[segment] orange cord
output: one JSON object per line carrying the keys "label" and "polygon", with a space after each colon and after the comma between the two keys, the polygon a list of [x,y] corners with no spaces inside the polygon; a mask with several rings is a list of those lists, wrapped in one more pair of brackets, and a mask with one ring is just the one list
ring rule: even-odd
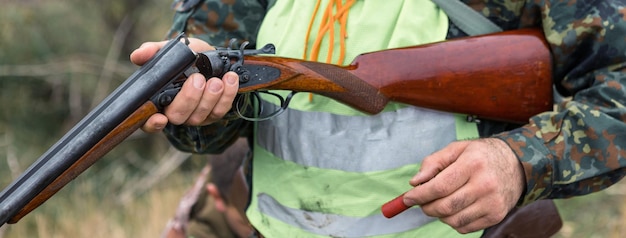
{"label": "orange cord", "polygon": [[311,29],[312,31],[312,26],[314,22],[315,17],[317,14],[319,7],[321,3],[321,0],[317,0],[314,11],[310,20],[305,38],[305,41],[303,55],[302,59],[307,59],[308,45],[308,40],[310,37]]}
{"label": "orange cord", "polygon": [[[335,33],[334,35],[335,27],[334,29],[335,22],[339,21],[340,27],[339,39],[340,41],[340,54],[336,64],[342,64],[345,58],[345,39],[347,38],[347,34],[346,30],[348,14],[349,10],[356,0],[347,0],[344,5],[341,0],[330,0],[321,19],[319,29],[308,59],[312,61],[317,61],[318,59],[322,41],[327,33],[329,36],[329,43],[328,52],[326,60],[326,63],[331,63],[334,49]],[[318,11],[321,4],[321,0],[318,0],[311,18],[310,21],[305,39],[303,57],[306,61],[308,50],[308,43],[312,29],[312,26]],[[309,93],[309,101],[312,101],[313,94]]]}

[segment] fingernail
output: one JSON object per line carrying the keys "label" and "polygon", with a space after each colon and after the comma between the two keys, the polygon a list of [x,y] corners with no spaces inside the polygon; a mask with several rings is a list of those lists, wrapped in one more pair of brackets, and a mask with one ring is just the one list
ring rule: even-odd
{"label": "fingernail", "polygon": [[411,178],[409,182],[411,184],[415,186],[415,185],[419,180],[420,182],[421,174],[419,172]]}
{"label": "fingernail", "polygon": [[409,199],[405,197],[404,199],[403,197],[403,202],[405,205],[411,207],[409,206],[413,206],[416,205],[415,201],[411,199]]}
{"label": "fingernail", "polygon": [[192,78],[193,86],[198,89],[203,89],[205,82],[205,80],[197,75],[193,75],[191,76]]}
{"label": "fingernail", "polygon": [[216,81],[210,81],[209,88],[210,91],[216,93],[220,91],[221,91],[222,87],[222,84]]}
{"label": "fingernail", "polygon": [[234,85],[237,79],[236,78],[238,77],[234,77],[234,76],[230,74],[225,74],[227,75],[224,75],[226,83],[230,85]]}

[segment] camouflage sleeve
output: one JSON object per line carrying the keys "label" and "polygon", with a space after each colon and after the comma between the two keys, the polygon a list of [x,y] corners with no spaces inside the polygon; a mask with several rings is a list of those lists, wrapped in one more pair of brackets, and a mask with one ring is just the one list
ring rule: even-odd
{"label": "camouflage sleeve", "polygon": [[[166,37],[173,37],[184,31],[188,36],[201,39],[215,46],[227,46],[231,39],[237,39],[241,41],[248,41],[254,45],[258,29],[266,11],[267,1],[257,0],[233,0],[229,1],[215,0],[175,0],[172,6],[176,12],[174,18],[173,24]],[[249,135],[251,126],[249,122],[239,119],[231,112],[223,121],[200,127],[168,124],[164,131],[166,136],[172,145],[183,151],[197,153],[220,153],[239,137]],[[243,113],[250,113],[252,108],[248,107]]]}
{"label": "camouflage sleeve", "polygon": [[232,0],[228,1],[218,0],[175,0],[171,7],[176,11],[172,26],[167,35],[170,38],[184,32],[189,36],[201,39],[214,46],[226,47],[232,38],[241,41],[248,41],[252,44],[254,44],[261,23],[265,15],[268,0]]}
{"label": "camouflage sleeve", "polygon": [[597,1],[548,1],[530,0],[526,2],[541,10],[542,25],[553,54],[555,85],[564,96],[570,99],[559,104],[554,112],[547,112],[531,118],[529,124],[515,130],[495,135],[508,143],[520,160],[525,171],[527,186],[520,205],[544,198],[562,198],[586,194],[606,188],[621,179],[625,175],[626,159],[626,107],[626,10],[624,1],[617,0]]}

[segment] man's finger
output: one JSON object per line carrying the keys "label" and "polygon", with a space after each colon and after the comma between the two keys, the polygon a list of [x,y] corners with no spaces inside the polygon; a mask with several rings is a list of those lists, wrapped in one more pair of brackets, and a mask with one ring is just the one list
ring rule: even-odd
{"label": "man's finger", "polygon": [[447,167],[456,161],[459,156],[464,150],[468,143],[469,142],[454,142],[440,150],[426,157],[423,161],[419,171],[410,181],[411,186],[415,186],[424,183],[430,180]]}
{"label": "man's finger", "polygon": [[193,112],[200,101],[203,95],[204,90],[206,85],[205,77],[198,73],[194,73],[185,81],[180,91],[169,106],[165,108],[165,114],[169,119],[170,123],[175,125],[179,125],[185,123]]}
{"label": "man's finger", "polygon": [[486,214],[484,208],[481,208],[481,205],[476,203],[462,211],[452,216],[439,219],[443,222],[451,226],[458,232],[462,234],[465,234],[485,229],[486,228],[495,225],[501,221],[506,216],[506,212],[498,213],[494,213]]}
{"label": "man's finger", "polygon": [[224,89],[224,83],[218,78],[213,77],[207,81],[207,85],[199,102],[197,106],[185,124],[197,126],[204,125],[208,123],[215,121],[220,118],[210,118],[211,112],[216,109],[216,105],[222,96]]}
{"label": "man's finger", "polygon": [[446,217],[451,216],[467,208],[473,204],[478,200],[477,194],[481,194],[480,191],[470,186],[463,186],[458,190],[454,192],[450,195],[446,197],[439,199],[433,201],[427,204],[421,205],[421,208],[425,214],[434,217]]}
{"label": "man's finger", "polygon": [[406,205],[420,205],[429,203],[448,196],[452,194],[468,182],[472,172],[466,167],[458,164],[453,163],[446,167],[433,178],[427,182],[415,187],[407,192],[404,197],[404,201]]}
{"label": "man's finger", "polygon": [[165,126],[168,122],[168,120],[166,116],[160,113],[159,113],[152,115],[144,124],[141,129],[145,132],[148,133],[153,133],[161,131]]}
{"label": "man's finger", "polygon": [[209,117],[213,119],[219,119],[223,117],[227,113],[231,110],[233,103],[235,97],[238,92],[239,86],[239,78],[236,73],[231,71],[226,73],[222,79],[224,85],[224,89],[222,95],[219,100],[216,104]]}
{"label": "man's finger", "polygon": [[189,47],[196,52],[200,53],[205,51],[214,50],[215,50],[215,48],[204,41],[196,38],[188,38],[189,40]]}
{"label": "man's finger", "polygon": [[138,48],[133,51],[130,55],[130,58],[131,62],[135,64],[140,66],[144,64],[155,55],[158,50],[162,48],[167,42],[166,41],[163,41],[159,42],[147,42],[143,44]]}
{"label": "man's finger", "polygon": [[[138,48],[133,51],[130,55],[130,59],[132,63],[140,66],[144,64],[154,56],[163,46],[167,44],[168,41],[162,41],[158,42],[148,42],[144,43]],[[212,50],[216,49],[207,43],[199,39],[193,38],[189,38],[189,47],[193,50],[197,52],[202,52]]]}

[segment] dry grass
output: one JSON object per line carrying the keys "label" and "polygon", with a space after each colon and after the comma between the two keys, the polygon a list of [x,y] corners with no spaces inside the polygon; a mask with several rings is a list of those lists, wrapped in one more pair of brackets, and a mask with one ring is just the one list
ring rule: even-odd
{"label": "dry grass", "polygon": [[607,238],[616,237],[614,238],[623,237],[626,232],[626,221],[624,218],[626,212],[626,182],[624,180],[603,191],[588,195],[569,199],[556,200],[557,205],[564,221],[563,227],[555,237],[560,238],[597,237]]}
{"label": "dry grass", "polygon": [[89,195],[96,187],[86,181],[74,181],[81,183],[57,194],[41,207],[25,217],[17,223],[3,227],[4,232],[0,232],[0,238],[20,238],[27,237],[50,238],[86,237],[93,238],[108,238],[113,237],[120,238],[159,237],[167,221],[173,215],[180,197],[184,193],[191,181],[184,178],[189,177],[181,174],[172,174],[167,181],[151,190],[147,193],[130,201],[125,205],[116,203],[116,195],[112,194],[106,198],[100,198]]}

